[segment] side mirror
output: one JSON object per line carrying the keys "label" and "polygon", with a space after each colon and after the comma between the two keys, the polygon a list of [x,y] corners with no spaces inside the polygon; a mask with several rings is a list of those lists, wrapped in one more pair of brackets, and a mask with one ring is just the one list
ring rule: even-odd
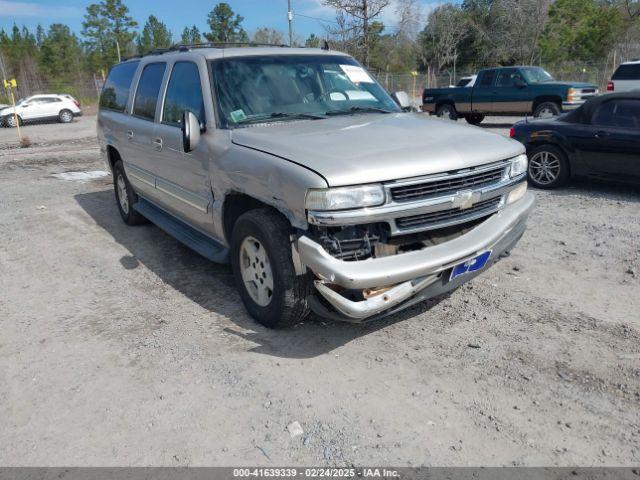
{"label": "side mirror", "polygon": [[182,130],[183,138],[183,146],[184,152],[188,153],[195,149],[199,142],[201,134],[201,128],[198,119],[194,113],[190,111],[185,111],[183,114]]}
{"label": "side mirror", "polygon": [[408,94],[404,91],[400,91],[392,94],[393,100],[399,105],[402,110],[409,110],[412,106],[411,101]]}

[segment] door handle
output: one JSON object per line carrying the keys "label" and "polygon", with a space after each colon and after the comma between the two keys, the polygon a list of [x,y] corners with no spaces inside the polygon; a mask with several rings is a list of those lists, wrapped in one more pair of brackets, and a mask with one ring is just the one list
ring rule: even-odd
{"label": "door handle", "polygon": [[599,139],[602,138],[606,138],[610,136],[610,133],[605,131],[598,131],[597,133],[596,131],[595,137]]}
{"label": "door handle", "polygon": [[134,134],[134,132],[130,130],[128,131],[127,132],[127,136],[130,141],[133,140]]}
{"label": "door handle", "polygon": [[163,146],[163,142],[162,138],[158,137],[153,139],[153,143],[155,147],[155,149],[159,151],[162,150]]}

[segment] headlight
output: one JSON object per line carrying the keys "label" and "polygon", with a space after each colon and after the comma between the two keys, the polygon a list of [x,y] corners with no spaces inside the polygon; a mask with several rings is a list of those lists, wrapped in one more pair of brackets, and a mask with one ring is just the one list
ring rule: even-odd
{"label": "headlight", "polygon": [[506,204],[511,204],[521,199],[525,194],[527,190],[527,184],[528,183],[524,182],[517,187],[508,194],[507,200]]}
{"label": "headlight", "polygon": [[308,210],[325,211],[349,209],[375,206],[383,204],[385,200],[385,194],[381,185],[366,185],[362,186],[346,187],[324,189],[311,189],[307,191],[305,205]]}
{"label": "headlight", "polygon": [[572,102],[579,101],[581,100],[582,96],[582,91],[578,89],[570,88],[568,91],[568,101]]}
{"label": "headlight", "polygon": [[528,163],[528,159],[526,155],[527,154],[523,154],[512,160],[509,177],[513,178],[523,174],[527,172]]}

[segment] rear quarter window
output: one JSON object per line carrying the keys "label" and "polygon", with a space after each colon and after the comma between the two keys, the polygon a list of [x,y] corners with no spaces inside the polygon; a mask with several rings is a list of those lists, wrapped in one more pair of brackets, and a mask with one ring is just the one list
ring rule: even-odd
{"label": "rear quarter window", "polygon": [[138,66],[139,62],[128,62],[114,66],[110,71],[102,91],[100,98],[100,108],[120,112],[124,112],[126,105],[133,77]]}
{"label": "rear quarter window", "polygon": [[640,80],[640,64],[630,64],[626,65],[620,65],[614,74],[611,80]]}

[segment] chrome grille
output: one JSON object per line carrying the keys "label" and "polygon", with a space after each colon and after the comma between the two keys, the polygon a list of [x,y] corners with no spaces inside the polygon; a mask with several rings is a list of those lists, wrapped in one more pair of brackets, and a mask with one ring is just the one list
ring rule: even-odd
{"label": "chrome grille", "polygon": [[432,226],[436,228],[443,223],[459,220],[463,221],[465,217],[479,218],[484,214],[489,215],[497,210],[502,200],[501,196],[486,200],[477,203],[470,208],[464,210],[457,208],[417,215],[396,219],[396,225],[402,230],[421,228],[428,226]]}
{"label": "chrome grille", "polygon": [[438,195],[453,193],[464,189],[479,188],[494,183],[499,182],[503,177],[506,166],[503,164],[492,169],[475,173],[471,172],[467,175],[446,177],[441,179],[420,183],[395,187],[391,187],[391,194],[394,201],[399,202],[420,200]]}

